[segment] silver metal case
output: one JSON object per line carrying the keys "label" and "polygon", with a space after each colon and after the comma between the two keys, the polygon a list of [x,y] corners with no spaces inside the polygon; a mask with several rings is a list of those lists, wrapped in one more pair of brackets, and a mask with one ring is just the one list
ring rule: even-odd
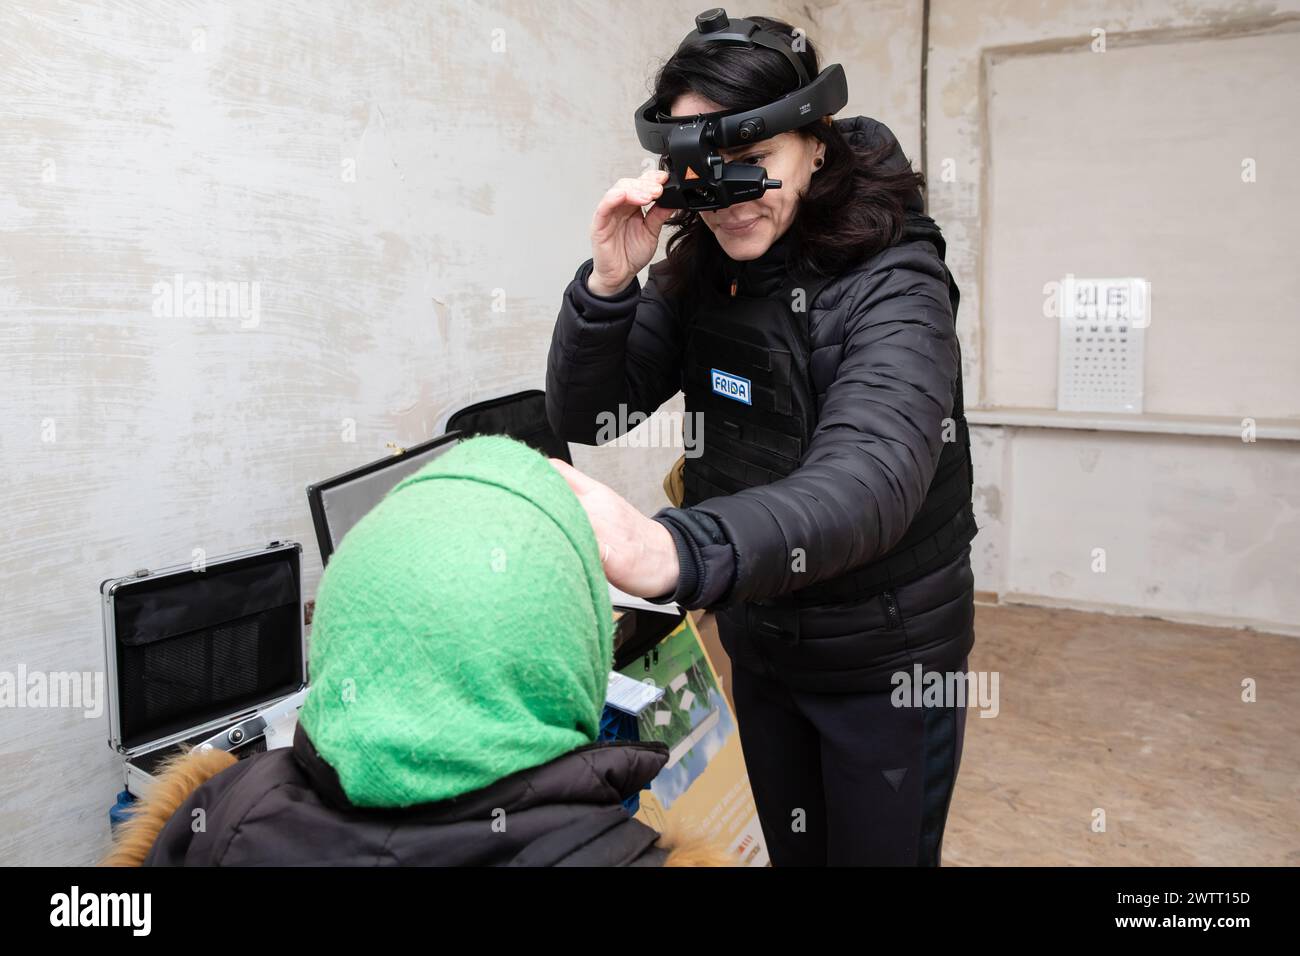
{"label": "silver metal case", "polygon": [[100,586],[107,679],[110,746],[124,757],[125,788],[139,798],[153,782],[153,770],[166,757],[225,732],[223,750],[251,752],[266,728],[258,713],[304,689],[308,683],[300,543],[276,541],[267,546],[210,559],[201,567],[179,565],[105,580]]}

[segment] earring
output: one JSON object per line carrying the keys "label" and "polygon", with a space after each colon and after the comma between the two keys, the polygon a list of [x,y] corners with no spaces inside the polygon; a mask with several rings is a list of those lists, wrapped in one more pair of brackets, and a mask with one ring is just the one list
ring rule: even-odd
{"label": "earring", "polygon": [[820,157],[815,159],[814,164],[815,170],[818,170],[823,167],[824,159]]}

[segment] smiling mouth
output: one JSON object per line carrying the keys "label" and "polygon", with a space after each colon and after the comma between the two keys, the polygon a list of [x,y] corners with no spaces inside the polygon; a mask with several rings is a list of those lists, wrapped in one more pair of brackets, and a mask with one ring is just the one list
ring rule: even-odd
{"label": "smiling mouth", "polygon": [[751,227],[758,221],[758,217],[739,224],[720,224],[720,228],[728,232],[742,232],[747,230]]}

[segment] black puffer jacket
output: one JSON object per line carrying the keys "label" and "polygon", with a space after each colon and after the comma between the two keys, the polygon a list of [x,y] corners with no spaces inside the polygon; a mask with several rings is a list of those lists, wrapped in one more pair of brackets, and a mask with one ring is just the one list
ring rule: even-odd
{"label": "black puffer jacket", "polygon": [[[539,767],[520,771],[474,793],[432,804],[400,809],[357,808],[347,800],[334,770],[321,758],[300,726],[291,747],[256,754],[225,769],[194,790],[163,827],[143,864],[161,866],[379,866],[402,865],[441,866],[518,865],[659,866],[670,852],[656,845],[659,833],[627,815],[620,802],[645,788],[667,761],[667,746],[657,742],[596,744],[580,748]],[[199,808],[205,824],[199,833],[193,826]]]}
{"label": "black puffer jacket", "polygon": [[[801,689],[829,691],[888,690],[890,674],[919,662],[927,667],[958,668],[973,643],[973,583],[967,546],[947,564],[908,584],[847,604],[799,606],[797,589],[830,579],[884,555],[903,537],[929,490],[959,391],[961,365],[955,322],[959,291],[943,260],[945,241],[915,193],[902,241],[831,279],[809,305],[810,375],[820,408],[818,426],[795,472],[778,481],[655,515],[673,532],[682,560],[682,575],[673,598],[686,606],[718,609],[721,640],[737,665],[780,676]],[[553,429],[566,440],[594,445],[601,413],[651,413],[681,388],[684,344],[682,304],[662,296],[653,265],[644,290],[636,280],[618,296],[596,297],[585,286],[593,264],[589,258],[566,289],[549,352],[546,388],[548,416]],[[744,296],[777,294],[785,276],[785,249],[781,241],[752,263],[723,260]],[[858,117],[835,122],[856,149],[893,143],[892,166],[909,166],[892,132],[873,119]],[[797,641],[766,641],[753,633],[754,606],[784,604],[797,620]],[[803,569],[793,569],[788,541],[818,540]]]}

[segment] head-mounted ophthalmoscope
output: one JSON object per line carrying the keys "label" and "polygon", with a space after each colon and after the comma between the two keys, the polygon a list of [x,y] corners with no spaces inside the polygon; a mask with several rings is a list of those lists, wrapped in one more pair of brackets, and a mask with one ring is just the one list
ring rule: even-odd
{"label": "head-mounted ophthalmoscope", "polygon": [[737,162],[724,162],[718,150],[748,145],[800,127],[841,110],[847,104],[847,82],[840,64],[828,65],[810,82],[807,69],[789,45],[777,34],[748,19],[729,19],[723,8],[713,8],[695,17],[696,29],[686,36],[678,48],[715,43],[768,48],[783,54],[795,69],[800,85],[796,90],[758,109],[727,111],[674,117],[661,112],[653,96],[637,110],[635,121],[640,145],[666,159],[669,176],[656,206],[673,209],[708,210],[719,209],[760,197],[768,189],[781,188],[781,181],[768,178],[764,167]]}

